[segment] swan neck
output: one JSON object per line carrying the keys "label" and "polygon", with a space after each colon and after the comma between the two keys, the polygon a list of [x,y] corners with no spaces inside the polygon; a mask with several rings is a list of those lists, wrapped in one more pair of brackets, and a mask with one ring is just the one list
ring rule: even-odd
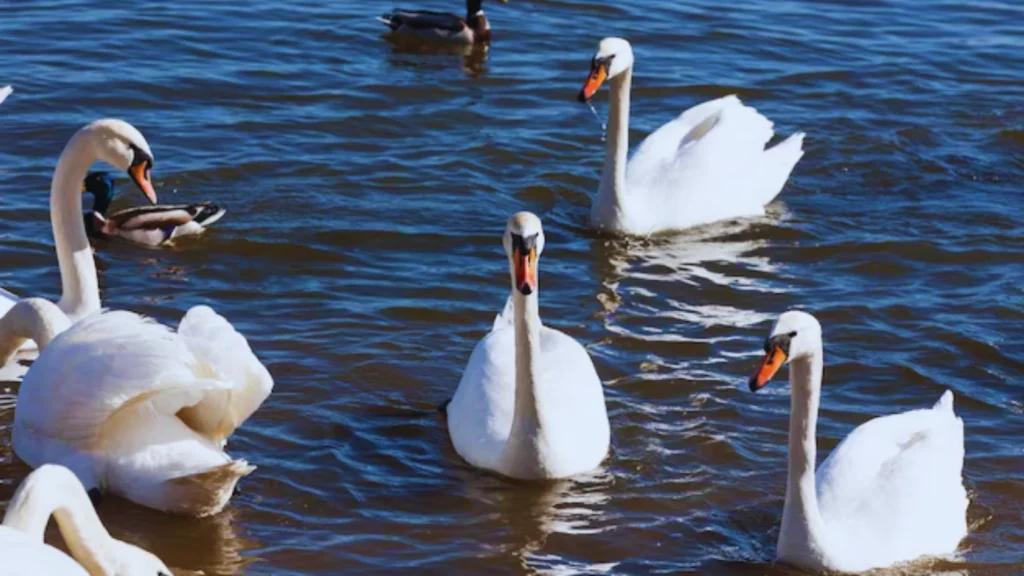
{"label": "swan neck", "polygon": [[62,295],[59,303],[60,309],[66,312],[75,321],[100,309],[100,300],[96,270],[92,250],[87,237],[82,216],[82,183],[87,174],[88,169],[97,157],[90,140],[89,132],[78,132],[65,148],[58,162],[51,185],[50,206],[51,221],[62,281]]}
{"label": "swan neck", "polygon": [[48,466],[36,471],[27,478],[11,500],[3,521],[3,525],[21,531],[33,539],[43,543],[45,529],[51,515],[55,517],[62,535],[72,556],[91,574],[105,574],[110,572],[110,543],[112,539],[99,519],[83,487],[69,470]]}
{"label": "swan neck", "polygon": [[823,363],[820,345],[818,351],[808,358],[800,358],[790,361],[791,409],[789,439],[788,479],[782,529],[780,539],[788,537],[808,543],[810,550],[824,550],[824,526],[818,505],[815,476],[816,450],[816,426],[818,417]]}
{"label": "swan neck", "polygon": [[540,451],[543,444],[543,414],[538,404],[537,385],[539,375],[541,326],[537,291],[526,297],[516,290],[513,297],[514,315],[516,373],[515,402],[512,423],[505,454],[511,461],[511,466],[522,476],[543,476],[543,468]]}
{"label": "swan neck", "polygon": [[632,66],[623,72],[609,80],[610,92],[610,101],[606,151],[597,204],[604,213],[620,212],[626,192],[626,172],[629,138],[629,121]]}
{"label": "swan neck", "polygon": [[6,364],[27,339],[34,340],[40,352],[49,344],[52,339],[69,327],[70,323],[67,318],[56,305],[46,300],[38,298],[29,298],[17,302],[0,320],[0,366]]}

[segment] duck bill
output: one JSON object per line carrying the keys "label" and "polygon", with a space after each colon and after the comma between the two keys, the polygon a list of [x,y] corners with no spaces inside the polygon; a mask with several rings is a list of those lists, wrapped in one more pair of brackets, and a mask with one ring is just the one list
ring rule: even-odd
{"label": "duck bill", "polygon": [[514,254],[514,265],[515,285],[517,290],[522,294],[528,296],[537,290],[537,277],[536,270],[537,258],[535,249],[530,249],[526,254],[516,250]]}
{"label": "duck bill", "polygon": [[598,90],[607,78],[607,64],[602,62],[595,62],[592,66],[590,74],[578,96],[578,102],[586,102],[590,100]]}
{"label": "duck bill", "polygon": [[765,356],[760,366],[753,376],[749,379],[749,387],[752,392],[756,392],[765,386],[778,371],[785,362],[787,355],[780,347],[774,346]]}
{"label": "duck bill", "polygon": [[149,161],[144,161],[133,165],[126,171],[136,185],[146,196],[153,205],[157,204],[157,196],[151,181],[151,169]]}

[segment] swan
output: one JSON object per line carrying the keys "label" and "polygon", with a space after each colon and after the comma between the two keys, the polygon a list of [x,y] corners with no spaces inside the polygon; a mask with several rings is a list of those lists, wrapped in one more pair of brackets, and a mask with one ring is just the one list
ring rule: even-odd
{"label": "swan", "polygon": [[607,78],[611,89],[606,153],[598,192],[592,206],[591,222],[594,227],[610,232],[639,235],[682,229],[719,220],[764,215],[764,206],[779,194],[795,165],[802,155],[803,132],[794,134],[781,143],[766,150],[765,146],[773,135],[773,123],[752,108],[744,105],[734,94],[692,107],[647,137],[627,162],[631,79],[634,59],[630,42],[620,38],[604,38],[593,58],[590,75],[578,97],[581,102],[588,102]]}
{"label": "swan", "polygon": [[752,392],[763,388],[784,363],[790,363],[791,403],[788,480],[777,552],[778,561],[811,569],[856,572],[880,568],[926,556],[951,555],[967,533],[966,516],[968,501],[961,477],[964,455],[963,421],[953,413],[953,393],[947,390],[933,407],[875,418],[855,428],[836,448],[815,472],[817,419],[823,367],[821,325],[811,314],[790,310],[779,317],[765,344],[766,357],[749,383]]}
{"label": "swan", "polygon": [[160,246],[178,237],[200,235],[227,212],[210,201],[196,204],[139,206],[108,213],[109,207],[115,195],[115,181],[108,172],[91,172],[83,182],[83,192],[91,193],[94,198],[93,208],[83,216],[88,236],[104,238],[117,238],[152,247]]}
{"label": "swan", "polygon": [[253,353],[244,337],[207,305],[190,308],[175,331],[142,316],[126,311],[100,311],[79,321],[48,340],[43,315],[31,316],[41,308],[23,306],[24,300],[14,310],[24,311],[22,337],[37,338],[44,348],[24,378],[17,397],[13,431],[13,448],[18,457],[35,468],[51,462],[69,467],[86,487],[114,493],[138,504],[166,512],[202,517],[218,513],[226,504],[238,480],[256,469],[244,460],[234,460],[222,450],[228,437],[261,405],[273,389],[272,377]]}
{"label": "swan", "polygon": [[[439,41],[461,44],[469,44],[489,42],[492,36],[490,25],[482,9],[482,0],[466,0],[466,19],[450,13],[420,10],[395,10],[391,13],[380,16],[378,20],[388,26],[393,34],[426,40]],[[503,4],[508,0],[497,0]]]}
{"label": "swan", "polygon": [[[97,276],[93,255],[82,220],[82,205],[81,184],[90,165],[97,160],[102,160],[126,172],[152,203],[156,204],[157,198],[151,180],[153,156],[148,144],[138,130],[122,120],[102,119],[81,128],[69,141],[60,157],[51,183],[50,214],[62,283],[62,293],[58,305],[72,323],[100,309],[100,299]],[[10,292],[0,289],[0,316],[13,307],[19,298]]]}
{"label": "swan", "polygon": [[13,88],[10,85],[6,86],[0,87],[0,103],[3,103],[9,95],[13,92]]}
{"label": "swan", "polygon": [[538,259],[544,248],[544,236],[539,218],[529,212],[520,212],[509,218],[503,240],[510,267],[512,294],[503,313],[498,316],[491,332],[476,345],[456,391],[446,408],[450,436],[456,452],[471,465],[517,479],[539,479],[567,477],[597,468],[608,453],[610,432],[602,385],[591,359],[585,348],[570,336],[542,325],[538,310]]}
{"label": "swan", "polygon": [[[0,530],[0,557],[3,563],[3,574],[10,576],[36,576],[41,574],[69,576],[171,576],[171,571],[158,557],[143,549],[111,537],[96,514],[83,487],[69,470],[57,465],[46,465],[34,471],[22,482],[8,505]],[[44,531],[52,514],[55,518],[72,557],[58,549],[44,543]]]}

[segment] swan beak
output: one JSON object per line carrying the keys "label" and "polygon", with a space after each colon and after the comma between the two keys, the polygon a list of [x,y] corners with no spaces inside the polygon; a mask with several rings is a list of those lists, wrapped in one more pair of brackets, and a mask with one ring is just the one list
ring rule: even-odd
{"label": "swan beak", "polygon": [[515,280],[516,288],[524,295],[528,296],[536,290],[537,286],[537,256],[536,249],[531,247],[525,254],[517,248],[513,253],[515,272]]}
{"label": "swan beak", "polygon": [[606,60],[600,60],[595,58],[592,64],[591,71],[589,76],[578,96],[578,101],[582,103],[590,100],[607,78],[608,68],[608,64]]}
{"label": "swan beak", "polygon": [[131,165],[127,171],[131,178],[138,187],[146,196],[153,205],[157,204],[157,197],[151,181],[151,163],[148,159]]}
{"label": "swan beak", "polygon": [[783,365],[788,355],[780,346],[776,345],[770,348],[756,373],[750,378],[749,383],[750,391],[755,392],[764,387]]}

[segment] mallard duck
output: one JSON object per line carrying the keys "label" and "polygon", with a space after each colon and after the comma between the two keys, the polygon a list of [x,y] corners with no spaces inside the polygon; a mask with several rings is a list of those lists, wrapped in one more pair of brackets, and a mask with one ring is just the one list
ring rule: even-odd
{"label": "mallard duck", "polygon": [[222,217],[227,211],[210,202],[184,205],[159,205],[134,207],[118,211],[108,215],[107,211],[115,195],[115,181],[107,172],[94,172],[87,175],[83,185],[83,193],[91,193],[94,197],[93,209],[84,215],[86,230],[90,236],[107,238],[114,237],[149,246],[158,246],[176,237],[199,234]]}
{"label": "mallard duck", "polygon": [[[462,18],[455,14],[434,11],[397,9],[390,13],[377,18],[389,27],[393,33],[415,37],[425,40],[441,41],[468,44],[487,42],[492,38],[490,25],[482,9],[482,0],[466,0],[466,17]],[[508,0],[496,0],[505,4]]]}

